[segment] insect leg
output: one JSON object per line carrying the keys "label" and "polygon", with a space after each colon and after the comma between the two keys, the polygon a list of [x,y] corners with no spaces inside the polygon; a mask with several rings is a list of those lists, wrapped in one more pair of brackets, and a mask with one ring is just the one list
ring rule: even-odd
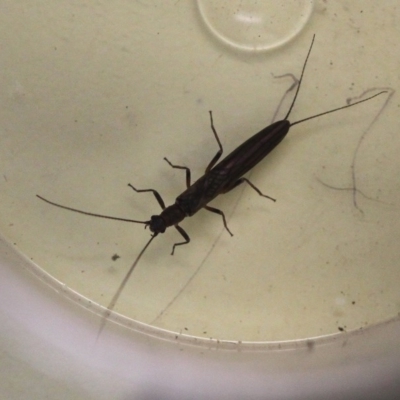
{"label": "insect leg", "polygon": [[211,212],[218,214],[222,216],[223,222],[225,228],[229,233],[232,237],[233,236],[232,232],[229,229],[227,225],[225,216],[223,212],[223,211],[220,210],[213,207],[208,206],[204,206],[205,209]]}
{"label": "insect leg", "polygon": [[217,133],[214,126],[212,114],[212,111],[209,111],[211,124],[211,127],[220,149],[218,151],[211,161],[207,167],[205,171],[205,173],[208,173],[216,163],[221,156],[223,152],[223,148]]}
{"label": "insect leg", "polygon": [[128,186],[132,188],[135,191],[139,193],[144,192],[152,192],[156,199],[159,204],[164,211],[165,207],[165,204],[161,196],[156,190],[152,189],[137,189],[134,187],[129,183]]}
{"label": "insect leg", "polygon": [[171,254],[172,255],[174,254],[175,248],[176,246],[188,244],[190,242],[190,238],[184,229],[179,226],[180,225],[175,225],[175,227],[185,240],[185,242],[174,243]]}
{"label": "insect leg", "polygon": [[182,169],[186,171],[186,184],[187,188],[189,188],[191,184],[191,172],[189,168],[184,166],[173,165],[165,156],[164,159],[172,168],[178,169]]}
{"label": "insect leg", "polygon": [[264,194],[250,181],[246,178],[242,177],[243,178],[238,179],[234,184],[225,191],[225,193],[233,189],[244,182],[245,182],[249,185],[261,196],[269,199],[275,202],[277,200],[265,194]]}

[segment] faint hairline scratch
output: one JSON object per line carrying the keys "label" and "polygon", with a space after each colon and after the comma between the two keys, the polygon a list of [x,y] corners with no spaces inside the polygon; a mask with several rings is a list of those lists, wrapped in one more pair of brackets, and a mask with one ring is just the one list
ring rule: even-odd
{"label": "faint hairline scratch", "polygon": [[[383,201],[379,199],[368,196],[360,190],[354,187],[336,187],[328,184],[324,182],[316,176],[316,180],[324,186],[329,188],[332,189],[342,191],[355,191],[360,194],[365,198],[369,200],[381,203],[381,204],[392,205],[392,203],[388,203]],[[363,211],[361,210],[360,210],[361,212]]]}
{"label": "faint hairline scratch", "polygon": [[360,190],[357,187],[356,169],[357,159],[362,145],[368,134],[369,134],[372,127],[377,121],[380,117],[395,93],[394,89],[390,87],[376,87],[365,90],[358,96],[348,98],[346,102],[350,104],[354,101],[360,99],[372,91],[385,90],[389,93],[386,100],[381,107],[371,122],[361,135],[356,146],[356,148],[353,154],[351,165],[351,174],[352,186],[346,188],[342,188],[329,185],[317,178],[318,181],[325,186],[335,190],[352,190],[352,201],[355,208],[362,214],[365,214],[358,203],[357,198],[357,194],[361,194],[366,198],[370,200],[374,200],[379,202],[384,203],[384,202],[372,198],[366,195]]}
{"label": "faint hairline scratch", "polygon": [[[178,292],[150,323],[151,325],[157,322],[164,314],[175,302],[191,283],[198,274],[207,260],[214,250],[222,235],[226,231],[222,228],[220,233],[205,256],[196,269],[181,288]],[[231,213],[230,217],[233,214]]]}
{"label": "faint hairline scratch", "polygon": [[287,77],[291,77],[293,81],[292,85],[286,90],[279,103],[271,119],[270,124],[274,123],[276,119],[282,105],[284,101],[286,96],[293,90],[297,87],[299,83],[299,79],[294,76],[295,75],[291,73],[286,73],[286,74],[274,76],[276,75],[272,74],[272,76],[276,79],[278,79]]}

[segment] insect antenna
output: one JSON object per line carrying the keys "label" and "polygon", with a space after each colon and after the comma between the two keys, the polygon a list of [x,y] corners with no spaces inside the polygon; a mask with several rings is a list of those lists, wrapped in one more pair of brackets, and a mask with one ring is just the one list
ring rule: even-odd
{"label": "insect antenna", "polygon": [[[115,306],[123,290],[133,271],[137,265],[141,258],[144,253],[152,241],[157,235],[159,233],[154,233],[141,251],[137,257],[129,270],[121,283],[117,291],[110,302],[104,315],[97,335],[97,339],[98,339],[106,323],[108,317]],[[39,195],[35,195],[40,199],[51,205],[64,209],[78,213],[86,215],[91,216],[120,221],[138,223],[148,225],[150,221],[139,221],[130,219],[111,216],[93,213],[77,209],[59,204],[51,201]]]}
{"label": "insect antenna", "polygon": [[86,215],[91,216],[108,219],[121,221],[128,222],[139,223],[143,224],[148,225],[150,221],[141,221],[130,219],[111,216],[93,213],[77,209],[59,204],[46,199],[39,195],[35,195],[39,198],[47,203],[60,208]]}
{"label": "insect antenna", "polygon": [[129,270],[125,276],[118,289],[111,300],[104,314],[97,336],[97,340],[101,333],[104,328],[108,318],[115,306],[123,290],[133,271],[144,253],[152,241],[157,235],[157,233],[154,233],[139,254]]}

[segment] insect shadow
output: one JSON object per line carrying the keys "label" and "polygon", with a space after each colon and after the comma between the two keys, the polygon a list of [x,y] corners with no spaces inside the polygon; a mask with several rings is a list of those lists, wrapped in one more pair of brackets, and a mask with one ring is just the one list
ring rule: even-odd
{"label": "insect shadow", "polygon": [[206,168],[205,174],[192,184],[191,179],[191,172],[188,167],[174,164],[165,157],[164,160],[173,168],[185,171],[187,189],[177,197],[174,204],[166,207],[161,195],[154,189],[138,189],[131,184],[127,185],[137,193],[152,193],[162,210],[161,214],[152,216],[149,220],[143,221],[98,214],[77,209],[59,204],[36,194],[38,198],[54,206],[85,215],[120,221],[143,224],[148,227],[152,235],[137,257],[121,283],[117,291],[108,305],[99,333],[101,332],[122,291],[139,261],[154,238],[160,233],[164,233],[167,228],[173,226],[185,240],[173,244],[171,255],[173,255],[177,246],[188,244],[190,240],[189,236],[179,224],[184,218],[192,216],[203,208],[220,216],[227,232],[233,236],[227,225],[225,214],[219,209],[209,206],[208,203],[221,194],[225,194],[245,182],[261,196],[275,202],[275,199],[263,193],[248,179],[243,176],[264,158],[284,139],[291,127],[309,120],[357,105],[367,101],[386,92],[386,90],[362,100],[311,116],[291,123],[288,119],[296,101],[299,92],[309,56],[315,39],[314,35],[303,65],[300,77],[294,97],[289,109],[284,119],[277,121],[266,127],[248,139],[229,154],[221,161],[217,163],[224,151],[214,125],[212,112],[209,110],[211,129],[217,142],[219,149]]}

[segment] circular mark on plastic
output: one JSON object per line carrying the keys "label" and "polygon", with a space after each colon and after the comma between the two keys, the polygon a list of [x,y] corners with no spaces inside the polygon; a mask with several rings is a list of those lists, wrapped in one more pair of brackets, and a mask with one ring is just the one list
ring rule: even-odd
{"label": "circular mark on plastic", "polygon": [[313,0],[262,0],[258,1],[252,0],[197,0],[199,11],[204,22],[213,35],[226,44],[243,51],[261,52],[273,49],[283,45],[299,34],[309,21],[313,8]]}

